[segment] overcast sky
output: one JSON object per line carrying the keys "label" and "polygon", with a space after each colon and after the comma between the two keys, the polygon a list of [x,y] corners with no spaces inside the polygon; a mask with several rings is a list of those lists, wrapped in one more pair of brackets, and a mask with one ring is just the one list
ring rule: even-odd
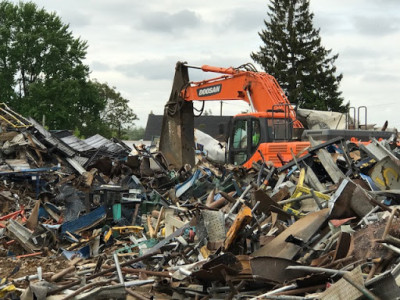
{"label": "overcast sky", "polygon": [[[91,77],[115,87],[125,98],[130,100],[130,105],[139,118],[134,124],[145,127],[149,113],[162,114],[164,105],[169,97],[176,61],[186,61],[191,65],[238,66],[244,63],[251,62],[250,53],[258,50],[262,44],[258,34],[264,27],[263,21],[267,16],[268,0],[256,0],[238,1],[226,0],[212,1],[154,0],[150,1],[128,0],[67,0],[35,0],[38,6],[57,13],[65,23],[69,24],[74,36],[87,41],[89,46],[86,63],[91,67]],[[400,105],[398,99],[400,92],[400,0],[311,0],[311,10],[314,14],[314,27],[319,28],[323,46],[340,55],[336,63],[338,72],[344,73],[340,88],[346,101],[356,107],[364,105],[368,106],[368,121],[381,125],[387,119],[390,126],[400,127]],[[247,104],[234,101],[224,103],[223,114],[233,115],[247,109]],[[219,114],[219,103],[206,104],[206,109],[211,109],[214,115]],[[203,74],[194,74],[199,80]]]}

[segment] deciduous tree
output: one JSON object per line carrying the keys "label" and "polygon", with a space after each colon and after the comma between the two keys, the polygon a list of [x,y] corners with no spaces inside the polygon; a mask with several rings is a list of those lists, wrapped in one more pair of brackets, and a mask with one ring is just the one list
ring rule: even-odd
{"label": "deciduous tree", "polygon": [[5,102],[12,108],[23,115],[32,117],[39,121],[45,116],[47,127],[51,129],[68,129],[78,131],[83,137],[98,133],[108,137],[115,136],[121,137],[123,127],[137,118],[128,104],[128,100],[123,98],[119,92],[105,84],[89,80],[89,67],[83,63],[87,53],[87,42],[73,36],[69,28],[55,13],[51,13],[39,8],[33,2],[15,4],[5,1],[0,1],[0,101]]}
{"label": "deciduous tree", "polygon": [[110,87],[108,84],[95,82],[95,84],[99,92],[101,98],[106,102],[106,106],[101,115],[102,122],[108,125],[108,127],[112,133],[112,135],[122,139],[124,132],[124,130],[132,126],[134,120],[137,120],[137,116],[129,106],[129,100],[123,98],[121,94],[117,91],[115,87]]}

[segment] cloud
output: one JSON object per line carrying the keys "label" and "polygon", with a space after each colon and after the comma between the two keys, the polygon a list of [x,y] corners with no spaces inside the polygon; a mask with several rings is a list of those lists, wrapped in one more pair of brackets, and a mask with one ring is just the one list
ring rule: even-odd
{"label": "cloud", "polygon": [[342,49],[340,53],[340,57],[346,59],[353,61],[355,60],[368,59],[379,55],[379,51],[372,48],[366,48],[358,46],[349,46],[347,47]]}
{"label": "cloud", "polygon": [[194,28],[200,25],[202,22],[200,15],[191,10],[185,9],[179,11],[175,13],[171,13],[158,11],[154,11],[139,15],[139,28],[148,31],[152,31],[166,33],[178,33],[185,30],[189,28]]}
{"label": "cloud", "polygon": [[253,30],[256,31],[260,28],[264,28],[264,20],[268,18],[267,13],[267,8],[265,5],[265,10],[243,8],[239,8],[231,12],[231,14],[226,18],[226,22],[223,26],[224,30],[230,30],[237,31],[235,30],[244,31],[249,31]]}
{"label": "cloud", "polygon": [[122,73],[126,76],[133,78],[143,78],[149,80],[170,80],[172,81],[174,73],[175,67],[175,63],[177,59],[170,57],[166,57],[162,59],[152,60],[147,59],[136,63],[119,65],[115,69]]}
{"label": "cloud", "polygon": [[62,21],[71,25],[75,27],[84,27],[90,25],[91,21],[91,16],[88,14],[80,13],[78,12],[74,9],[68,10],[70,9],[67,9],[63,11],[62,17]]}
{"label": "cloud", "polygon": [[100,72],[112,70],[110,66],[99,61],[94,61],[90,63],[90,69],[95,70]]}
{"label": "cloud", "polygon": [[362,81],[373,83],[380,82],[385,84],[392,83],[396,83],[400,81],[400,76],[396,74],[388,73],[384,72],[380,73],[372,72],[370,74],[366,74],[363,76],[362,77]]}
{"label": "cloud", "polygon": [[371,17],[363,16],[357,16],[353,18],[353,23],[355,27],[358,32],[365,35],[378,36],[382,36],[391,34],[400,31],[400,18],[396,17],[385,16],[375,16]]}

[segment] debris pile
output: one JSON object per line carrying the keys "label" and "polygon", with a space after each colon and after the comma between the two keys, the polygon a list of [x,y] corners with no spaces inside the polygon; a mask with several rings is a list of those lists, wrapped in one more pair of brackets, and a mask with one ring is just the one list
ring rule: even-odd
{"label": "debris pile", "polygon": [[202,153],[198,153],[196,166],[184,166],[178,170],[170,169],[163,154],[135,145],[133,151],[121,141],[110,141],[98,135],[82,141],[64,132],[51,133],[34,121],[17,115],[12,118],[3,118],[1,126],[0,240],[1,266],[0,297],[7,299],[150,299],[168,299],[394,299],[400,295],[400,208],[400,152],[395,139],[361,144],[350,143],[340,137],[321,143],[311,140],[311,147],[282,167],[276,168],[269,161],[261,161],[250,168],[212,163]]}

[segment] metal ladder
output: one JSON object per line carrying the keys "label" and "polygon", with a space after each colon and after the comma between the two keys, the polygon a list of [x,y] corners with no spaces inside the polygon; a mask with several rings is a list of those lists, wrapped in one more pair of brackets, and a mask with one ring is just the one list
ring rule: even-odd
{"label": "metal ladder", "polygon": [[11,109],[4,103],[0,103],[0,118],[1,120],[6,122],[6,123],[14,128],[27,128],[33,125],[24,117],[17,113]]}

